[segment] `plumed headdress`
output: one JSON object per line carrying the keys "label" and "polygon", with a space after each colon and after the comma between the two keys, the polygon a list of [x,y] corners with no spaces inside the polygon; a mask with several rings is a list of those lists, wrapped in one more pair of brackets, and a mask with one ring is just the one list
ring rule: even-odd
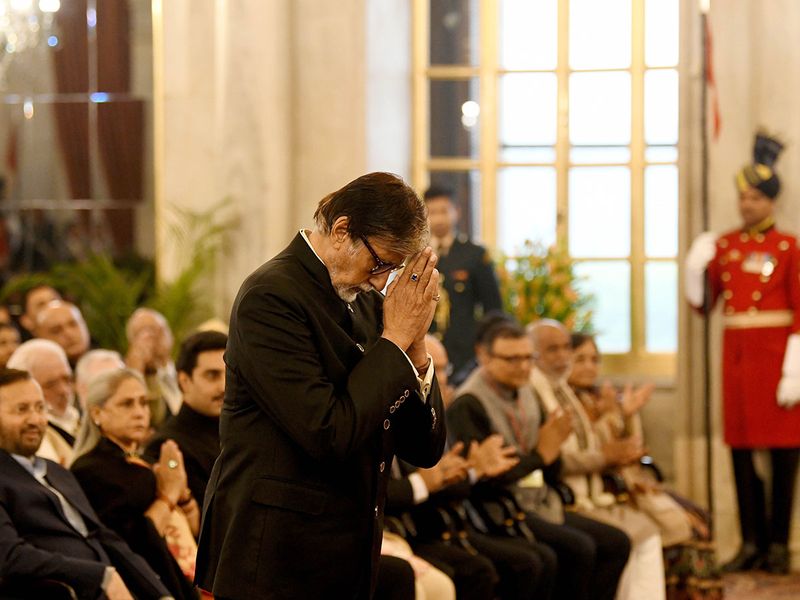
{"label": "plumed headdress", "polygon": [[784,145],[777,140],[762,133],[757,133],[753,151],[753,163],[745,166],[737,173],[735,181],[737,189],[741,193],[751,187],[756,188],[769,198],[774,200],[780,192],[780,181],[774,169],[774,165]]}

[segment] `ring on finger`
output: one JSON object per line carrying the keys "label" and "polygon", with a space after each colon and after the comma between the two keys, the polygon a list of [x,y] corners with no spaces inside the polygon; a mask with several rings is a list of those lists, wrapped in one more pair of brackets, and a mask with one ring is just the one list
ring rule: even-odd
{"label": "ring on finger", "polygon": [[169,469],[173,469],[177,468],[178,464],[178,461],[174,459],[170,459],[167,464],[167,465]]}
{"label": "ring on finger", "polygon": [[435,295],[431,298],[436,302],[438,302],[440,299],[440,295],[436,294],[438,295]]}
{"label": "ring on finger", "polygon": [[420,276],[416,273],[412,273],[410,277],[410,280],[415,282],[418,281],[419,277]]}

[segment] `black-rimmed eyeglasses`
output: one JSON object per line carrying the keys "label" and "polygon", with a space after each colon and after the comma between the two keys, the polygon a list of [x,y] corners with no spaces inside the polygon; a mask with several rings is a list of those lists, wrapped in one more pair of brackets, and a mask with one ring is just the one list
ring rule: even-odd
{"label": "black-rimmed eyeglasses", "polygon": [[362,235],[360,238],[376,263],[376,266],[370,270],[370,275],[377,275],[397,270],[403,267],[405,263],[398,264],[384,261],[380,258],[364,236]]}
{"label": "black-rimmed eyeglasses", "polygon": [[520,364],[531,361],[535,358],[533,354],[507,355],[503,355],[494,353],[490,353],[490,356],[511,364]]}

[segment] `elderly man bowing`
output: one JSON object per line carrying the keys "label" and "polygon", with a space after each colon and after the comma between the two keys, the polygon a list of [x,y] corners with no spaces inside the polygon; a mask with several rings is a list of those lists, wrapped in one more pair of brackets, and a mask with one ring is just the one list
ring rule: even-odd
{"label": "elderly man bowing", "polygon": [[[369,598],[374,588],[380,546],[385,493],[394,454],[416,466],[431,467],[440,459],[445,439],[441,398],[424,341],[438,298],[437,256],[426,246],[427,230],[424,203],[400,178],[386,173],[371,173],[355,180],[321,200],[315,213],[315,231],[301,230],[286,249],[245,279],[233,306],[226,356],[227,384],[220,425],[221,449],[207,488],[197,563],[197,584],[221,598]],[[390,274],[404,266],[404,270],[382,295]]]}

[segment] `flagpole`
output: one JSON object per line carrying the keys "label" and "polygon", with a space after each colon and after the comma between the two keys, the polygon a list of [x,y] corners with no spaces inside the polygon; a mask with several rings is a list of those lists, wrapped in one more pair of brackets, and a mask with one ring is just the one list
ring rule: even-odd
{"label": "flagpole", "polygon": [[[705,456],[706,466],[706,493],[709,515],[709,528],[713,538],[714,522],[713,463],[713,448],[710,346],[710,324],[709,320],[711,309],[710,303],[711,295],[709,278],[705,276],[705,287],[703,311],[704,315],[703,324],[704,416]],[[709,231],[710,224],[709,207],[709,165],[707,104],[708,100],[709,50],[708,14],[710,7],[710,0],[699,0],[702,48],[701,125],[701,191],[702,231]]]}

